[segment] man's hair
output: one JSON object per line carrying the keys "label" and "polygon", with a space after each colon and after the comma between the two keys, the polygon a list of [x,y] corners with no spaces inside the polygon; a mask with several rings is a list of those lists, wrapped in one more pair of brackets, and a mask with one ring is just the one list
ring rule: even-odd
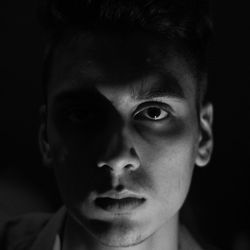
{"label": "man's hair", "polygon": [[206,76],[207,68],[207,52],[208,44],[211,35],[212,27],[210,16],[210,5],[209,0],[43,0],[40,10],[39,15],[42,24],[45,29],[47,36],[43,75],[43,83],[45,100],[47,95],[47,87],[50,77],[52,65],[53,53],[56,47],[75,33],[97,30],[114,30],[118,32],[142,31],[149,32],[154,36],[161,36],[174,45],[178,44],[179,48],[186,57],[189,63],[193,68],[198,81],[196,89],[199,103],[203,102],[207,86]]}

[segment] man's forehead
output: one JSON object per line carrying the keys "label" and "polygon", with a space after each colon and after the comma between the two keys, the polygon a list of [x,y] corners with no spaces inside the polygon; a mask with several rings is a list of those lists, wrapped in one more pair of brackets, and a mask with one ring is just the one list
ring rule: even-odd
{"label": "man's forehead", "polygon": [[101,31],[88,32],[77,32],[64,40],[61,44],[61,48],[65,51],[69,51],[71,54],[75,52],[78,54],[87,56],[95,54],[99,55],[106,55],[106,53],[117,52],[119,51],[120,53],[124,52],[123,56],[127,55],[127,52],[132,50],[133,51],[140,56],[144,56],[148,52],[152,51],[152,55],[156,55],[157,49],[162,54],[163,50],[167,51],[171,43],[161,37],[152,34],[148,32],[139,31],[137,32],[129,32],[121,33],[123,32]]}
{"label": "man's forehead", "polygon": [[[142,36],[136,35],[125,37],[99,34],[97,35],[82,35],[73,40],[66,46],[59,49],[54,59],[53,76],[52,80],[54,87],[63,88],[63,85],[68,85],[66,88],[90,87],[99,84],[117,86],[131,85],[132,89],[131,93],[136,97],[141,97],[156,93],[169,93],[178,97],[184,97],[184,93],[183,88],[192,88],[188,82],[183,87],[183,78],[188,79],[191,73],[183,58],[170,48],[162,48],[162,43],[159,44],[150,37],[143,34]],[[194,81],[190,84],[194,85]]]}
{"label": "man's forehead", "polygon": [[81,65],[83,68],[87,66],[90,69],[91,64],[97,67],[102,67],[106,74],[110,73],[113,76],[122,74],[124,75],[131,76],[137,74],[147,73],[154,68],[160,66],[164,62],[166,55],[170,51],[167,47],[167,43],[163,44],[160,40],[153,37],[146,33],[117,34],[111,33],[95,33],[86,33],[77,35],[67,42],[65,42],[59,46],[55,51],[54,62],[54,66],[66,67],[74,65],[74,67],[78,67]]}
{"label": "man's forehead", "polygon": [[117,99],[126,97],[133,101],[139,101],[165,97],[169,98],[182,99],[188,99],[186,89],[185,91],[176,78],[170,74],[163,75],[151,75],[142,79],[127,83],[128,84],[118,84],[99,81],[98,79],[91,81],[85,82],[84,84],[80,83],[74,85],[70,84],[67,84],[63,87],[58,89],[54,94],[53,102],[59,103],[61,102],[63,103],[69,101],[89,101],[90,99],[97,100],[100,94],[111,101]]}

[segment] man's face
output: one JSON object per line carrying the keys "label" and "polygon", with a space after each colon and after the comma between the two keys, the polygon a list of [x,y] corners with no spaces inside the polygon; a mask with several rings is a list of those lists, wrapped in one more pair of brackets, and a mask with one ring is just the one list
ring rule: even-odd
{"label": "man's face", "polygon": [[71,215],[91,234],[105,244],[115,246],[126,246],[139,243],[154,233],[160,228],[166,228],[176,222],[179,210],[183,203],[188,191],[194,166],[199,157],[201,134],[199,127],[199,115],[196,108],[196,81],[186,61],[170,47],[166,49],[161,43],[144,34],[125,36],[97,33],[80,36],[69,44],[57,49],[55,55],[51,81],[48,88],[48,109],[46,124],[48,151],[42,153],[52,161],[62,198]]}

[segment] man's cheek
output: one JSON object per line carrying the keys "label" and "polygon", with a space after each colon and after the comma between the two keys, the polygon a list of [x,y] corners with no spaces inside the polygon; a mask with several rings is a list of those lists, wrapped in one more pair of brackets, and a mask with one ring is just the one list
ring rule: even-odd
{"label": "man's cheek", "polygon": [[136,145],[140,153],[144,155],[142,158],[148,158],[147,161],[152,162],[156,160],[160,159],[168,161],[177,157],[177,158],[184,154],[192,154],[191,150],[196,146],[197,142],[197,132],[195,126],[191,126],[183,122],[177,122],[169,126],[147,127],[142,130],[138,138],[139,138]]}
{"label": "man's cheek", "polygon": [[155,185],[158,187],[155,189],[165,189],[166,191],[171,190],[182,190],[182,187],[189,184],[191,178],[194,165],[195,153],[195,138],[194,134],[184,129],[180,130],[174,137],[172,133],[169,137],[168,133],[164,133],[165,136],[159,136],[152,135],[150,139],[156,143],[150,143],[144,146],[143,152],[141,152],[142,165],[143,165],[149,176],[151,176],[154,181],[153,186]]}
{"label": "man's cheek", "polygon": [[90,193],[94,190],[98,192],[103,192],[109,189],[111,181],[107,171],[97,168],[95,164],[85,155],[78,155],[72,152],[67,154],[63,161],[57,162],[54,167],[55,172],[56,176],[62,195],[67,194],[64,198],[76,202],[81,202],[85,200]]}
{"label": "man's cheek", "polygon": [[67,160],[73,162],[80,162],[84,161],[85,165],[89,160],[98,158],[99,151],[97,145],[98,145],[98,141],[95,137],[90,134],[86,136],[86,133],[71,133],[68,131],[64,131],[64,133],[60,133],[62,132],[57,130],[52,130],[50,139],[50,143],[52,151],[53,156],[55,160],[62,163]]}
{"label": "man's cheek", "polygon": [[167,206],[172,204],[169,203],[176,203],[176,206],[180,206],[185,198],[187,193],[189,189],[190,184],[193,170],[193,160],[191,154],[186,154],[185,151],[178,151],[177,152],[178,148],[169,150],[164,157],[164,154],[158,155],[158,161],[156,158],[150,170],[150,174],[154,182],[154,190],[159,199],[163,201]]}
{"label": "man's cheek", "polygon": [[178,141],[187,139],[191,134],[195,132],[195,127],[194,125],[190,126],[190,123],[186,121],[188,120],[173,118],[172,120],[168,121],[168,120],[160,122],[152,122],[145,124],[141,124],[136,126],[136,130],[137,130],[140,137],[146,141],[144,142],[150,143],[153,145],[157,144],[166,143],[170,144],[174,143]]}

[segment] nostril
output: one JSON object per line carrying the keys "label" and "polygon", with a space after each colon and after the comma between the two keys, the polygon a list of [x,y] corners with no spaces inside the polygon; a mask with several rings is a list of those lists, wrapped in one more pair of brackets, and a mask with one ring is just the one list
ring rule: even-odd
{"label": "nostril", "polygon": [[119,192],[123,191],[125,188],[122,184],[118,184],[115,188],[116,191]]}
{"label": "nostril", "polygon": [[112,167],[110,167],[107,163],[103,162],[99,162],[98,164],[97,162],[97,167],[100,168],[102,168],[107,171],[113,171]]}
{"label": "nostril", "polygon": [[129,170],[127,171],[132,171],[136,169],[136,166],[132,164],[129,164],[125,166],[125,169]]}

